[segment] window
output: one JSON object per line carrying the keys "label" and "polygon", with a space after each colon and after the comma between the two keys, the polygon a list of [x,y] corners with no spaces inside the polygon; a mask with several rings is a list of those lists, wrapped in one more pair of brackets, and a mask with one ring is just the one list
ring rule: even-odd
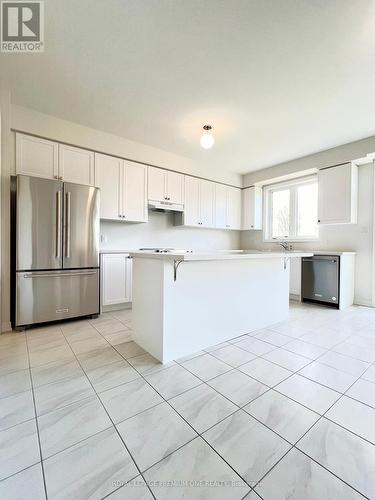
{"label": "window", "polygon": [[265,231],[264,238],[266,241],[279,240],[310,240],[318,238],[317,210],[318,198],[318,188],[317,177],[313,176],[284,183],[271,185],[264,188],[265,198]]}

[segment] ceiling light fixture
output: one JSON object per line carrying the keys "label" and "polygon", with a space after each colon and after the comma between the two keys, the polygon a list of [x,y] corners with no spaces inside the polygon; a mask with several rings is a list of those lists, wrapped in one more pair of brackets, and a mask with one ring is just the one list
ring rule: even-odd
{"label": "ceiling light fixture", "polygon": [[204,125],[203,128],[205,132],[203,133],[201,137],[200,142],[201,147],[205,149],[209,149],[213,146],[215,141],[214,137],[210,131],[211,129],[212,131],[212,126],[208,125]]}

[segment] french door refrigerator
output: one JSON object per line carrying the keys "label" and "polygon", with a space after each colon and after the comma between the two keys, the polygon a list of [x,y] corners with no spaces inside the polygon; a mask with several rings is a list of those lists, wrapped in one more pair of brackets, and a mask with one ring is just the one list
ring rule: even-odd
{"label": "french door refrigerator", "polygon": [[11,178],[11,216],[12,293],[11,310],[12,324],[14,328],[64,319],[99,314],[99,190],[93,187],[59,181],[27,176],[19,175]]}

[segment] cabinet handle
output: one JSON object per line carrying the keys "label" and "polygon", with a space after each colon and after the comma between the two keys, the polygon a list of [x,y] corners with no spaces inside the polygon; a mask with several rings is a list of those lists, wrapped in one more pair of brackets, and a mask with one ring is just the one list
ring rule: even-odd
{"label": "cabinet handle", "polygon": [[318,222],[319,223],[322,221],[319,219]]}
{"label": "cabinet handle", "polygon": [[56,175],[52,176],[55,178],[53,179],[58,179],[58,176]]}

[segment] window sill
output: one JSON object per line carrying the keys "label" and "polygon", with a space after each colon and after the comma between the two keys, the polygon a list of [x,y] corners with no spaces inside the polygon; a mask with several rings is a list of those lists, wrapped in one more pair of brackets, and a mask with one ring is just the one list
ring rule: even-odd
{"label": "window sill", "polygon": [[287,238],[285,239],[280,239],[276,240],[272,239],[262,239],[263,243],[269,243],[280,244],[281,242],[292,243],[302,243],[315,242],[315,243],[320,241],[319,238],[303,239],[291,239]]}

